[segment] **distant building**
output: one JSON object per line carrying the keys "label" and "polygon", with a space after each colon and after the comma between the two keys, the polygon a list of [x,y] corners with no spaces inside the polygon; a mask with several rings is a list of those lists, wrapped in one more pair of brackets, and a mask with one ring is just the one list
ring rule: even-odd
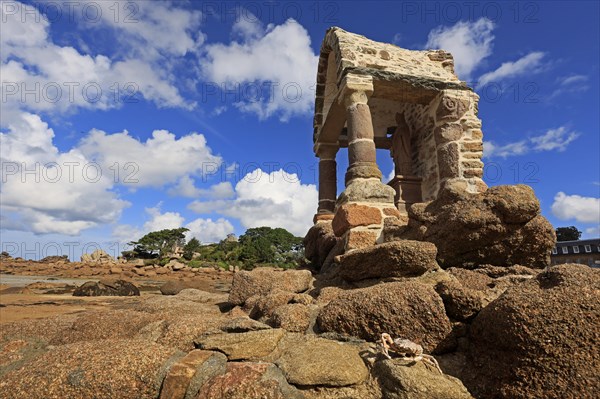
{"label": "distant building", "polygon": [[552,265],[568,263],[574,263],[585,264],[591,267],[600,268],[600,238],[596,239],[557,242],[552,251],[551,260]]}
{"label": "distant building", "polygon": [[238,239],[235,234],[231,233],[227,235],[227,237],[223,240],[226,242],[238,242]]}

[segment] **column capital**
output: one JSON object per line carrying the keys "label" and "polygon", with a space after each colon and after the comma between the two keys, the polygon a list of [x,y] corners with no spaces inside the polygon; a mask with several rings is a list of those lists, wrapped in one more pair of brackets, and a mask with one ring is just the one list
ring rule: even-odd
{"label": "column capital", "polygon": [[339,144],[317,143],[315,146],[315,152],[316,156],[320,158],[320,160],[335,160],[337,153],[339,149]]}
{"label": "column capital", "polygon": [[356,104],[367,104],[368,100],[373,93],[374,89],[372,76],[368,75],[347,74],[342,80],[340,86],[338,101],[346,107]]}

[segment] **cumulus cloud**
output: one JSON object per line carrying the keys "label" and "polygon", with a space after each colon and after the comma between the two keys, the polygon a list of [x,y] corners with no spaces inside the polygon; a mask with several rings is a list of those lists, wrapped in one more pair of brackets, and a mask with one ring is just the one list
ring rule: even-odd
{"label": "cumulus cloud", "polygon": [[567,146],[579,137],[580,133],[570,130],[565,125],[554,129],[550,129],[545,133],[541,135],[528,138],[528,139],[502,145],[499,145],[491,141],[486,141],[483,143],[484,149],[484,157],[490,158],[495,157],[505,158],[511,156],[523,155],[533,151],[537,152],[548,151],[557,151],[561,152],[566,150]]}
{"label": "cumulus cloud", "polygon": [[90,162],[80,150],[74,148],[68,152],[60,152],[53,144],[54,132],[39,116],[23,112],[19,119],[10,124],[6,133],[0,133],[0,160],[2,164],[2,184],[0,191],[2,198],[2,215],[10,221],[2,227],[9,228],[27,230],[37,233],[58,233],[70,235],[77,235],[84,229],[116,221],[124,208],[131,204],[119,198],[113,190],[113,179],[107,175],[103,174],[100,167]]}
{"label": "cumulus cloud", "polygon": [[231,223],[227,219],[221,218],[214,221],[210,218],[206,219],[198,218],[185,225],[190,231],[187,234],[188,239],[195,237],[203,243],[210,243],[219,242],[228,236],[226,235],[233,233],[234,229]]}
{"label": "cumulus cloud", "polygon": [[530,75],[538,71],[543,67],[542,60],[545,54],[542,52],[532,52],[513,62],[505,62],[495,70],[486,73],[481,76],[478,81],[478,86],[483,86],[491,82],[498,82],[504,79],[518,76],[524,74]]}
{"label": "cumulus cloud", "polygon": [[473,72],[492,52],[492,48],[494,37],[493,32],[495,25],[492,21],[486,18],[481,18],[476,21],[460,21],[451,27],[440,26],[430,31],[425,47],[433,49],[442,49],[450,52],[454,56],[455,70],[458,76],[464,80],[469,80]]}
{"label": "cumulus cloud", "polygon": [[[56,45],[49,36],[50,23],[38,9],[18,2],[10,2],[15,9],[9,12],[2,6],[2,34],[0,40],[2,51],[0,59],[0,74],[2,78],[3,96],[2,107],[4,128],[12,117],[19,118],[15,110],[65,112],[81,108],[105,110],[119,107],[127,101],[139,101],[142,97],[160,106],[190,108],[195,105],[183,99],[174,83],[174,78],[163,65],[146,61],[138,57],[126,57],[114,60],[103,54],[83,54],[73,47]],[[153,45],[137,46],[145,51],[149,48],[168,48],[172,50],[179,48],[173,42],[184,43],[185,41],[173,38],[164,42],[155,37],[168,37],[164,32],[157,30],[147,40],[152,39]],[[144,28],[146,21],[138,24],[128,24],[129,29],[144,29],[147,37],[152,29]],[[109,2],[93,2],[97,6],[110,6]],[[27,18],[22,17],[27,12]]]}
{"label": "cumulus cloud", "polygon": [[110,27],[116,31],[114,38],[129,58],[141,58],[147,60],[154,60],[169,56],[182,57],[189,53],[196,52],[203,43],[205,38],[200,29],[203,14],[198,10],[178,8],[175,2],[165,1],[146,2],[148,1],[134,2],[127,0],[121,0],[109,2],[99,2],[95,0],[84,0],[82,4],[87,3],[93,6],[94,11],[99,8],[100,21],[90,18],[84,18],[77,21],[84,27],[89,29]]}
{"label": "cumulus cloud", "polygon": [[150,208],[146,208],[146,212],[151,216],[151,219],[144,223],[143,228],[143,232],[149,232],[167,229],[173,229],[181,227],[183,224],[185,219],[177,212],[169,212],[161,213],[161,204],[159,203],[156,207]]}
{"label": "cumulus cloud", "polygon": [[173,229],[186,226],[189,230],[186,234],[186,239],[188,240],[194,237],[205,243],[209,243],[218,242],[234,231],[232,224],[227,219],[221,218],[216,220],[199,218],[195,219],[188,223],[185,223],[185,219],[179,212],[161,212],[162,203],[160,203],[154,207],[144,209],[149,217],[142,227],[138,227],[130,225],[119,225],[114,228],[112,233],[112,237],[119,242],[124,243],[134,241],[151,232],[166,229]]}
{"label": "cumulus cloud", "polygon": [[216,212],[231,217],[237,218],[245,228],[249,228],[265,226],[272,227],[282,227],[296,235],[303,236],[310,227],[312,218],[315,212],[318,199],[318,193],[315,185],[307,184],[302,184],[296,174],[288,174],[282,170],[266,173],[259,168],[249,173],[236,184],[235,190],[236,198],[232,200],[200,201],[195,201],[189,204],[188,208],[199,213]]}
{"label": "cumulus cloud", "polygon": [[552,212],[554,216],[561,220],[566,220],[573,219],[582,223],[593,223],[600,224],[600,198],[587,197],[576,195],[568,195],[563,192],[558,192],[554,198],[554,202],[551,207]]}
{"label": "cumulus cloud", "polygon": [[317,68],[318,56],[313,53],[308,32],[296,21],[290,19],[281,25],[264,27],[258,23],[240,22],[234,26],[234,32],[237,39],[227,44],[210,44],[205,47],[206,54],[200,64],[207,78],[222,87],[237,88],[239,94],[234,105],[243,112],[255,113],[261,120],[276,115],[282,120],[287,120],[292,116],[309,114],[312,110],[314,95],[314,72]]}
{"label": "cumulus cloud", "polygon": [[[216,170],[222,163],[221,157],[213,154],[202,135],[194,133],[177,138],[172,133],[162,130],[154,131],[151,138],[141,141],[132,137],[126,132],[110,134],[94,129],[76,146],[63,153],[54,144],[54,130],[36,114],[21,113],[9,124],[6,133],[0,133],[0,159],[2,163],[2,228],[25,230],[37,233],[55,233],[78,235],[82,230],[104,224],[117,222],[123,209],[132,204],[118,197],[115,187],[123,185],[132,188],[166,186],[178,180],[180,184],[173,189],[185,195],[186,182],[191,182],[191,193],[207,199],[231,198],[235,193],[229,182],[220,183],[206,189],[195,189],[192,176],[204,176],[206,172]],[[177,215],[167,213],[153,219],[155,224],[147,227],[156,229],[162,224],[169,226],[181,221]]]}
{"label": "cumulus cloud", "polygon": [[179,196],[193,198],[218,199],[224,199],[233,197],[235,194],[233,187],[230,182],[220,182],[206,189],[200,189],[196,187],[192,178],[186,175],[178,181],[178,183],[168,191],[171,196]]}
{"label": "cumulus cloud", "polygon": [[[165,130],[155,130],[150,138],[144,142],[132,137],[126,130],[120,133],[108,134],[103,131],[93,129],[79,144],[78,149],[89,158],[104,166],[105,170],[114,170],[115,164],[121,171],[118,181],[131,187],[159,187],[190,175],[201,175],[215,170],[222,164],[222,157],[213,154],[202,134],[194,133],[178,138],[173,134]],[[184,186],[189,183],[183,182]]]}

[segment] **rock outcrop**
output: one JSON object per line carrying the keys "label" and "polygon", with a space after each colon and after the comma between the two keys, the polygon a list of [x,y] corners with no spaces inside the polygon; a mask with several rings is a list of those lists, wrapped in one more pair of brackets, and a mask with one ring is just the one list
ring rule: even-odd
{"label": "rock outcrop", "polygon": [[311,272],[307,270],[290,270],[282,271],[264,268],[258,268],[251,271],[241,271],[235,274],[233,279],[232,286],[229,297],[229,302],[235,305],[241,305],[245,303],[247,299],[255,295],[265,295],[275,289],[279,289],[287,292],[296,293],[304,292],[310,288],[313,278]]}
{"label": "rock outcrop", "polygon": [[553,227],[540,213],[539,201],[530,187],[523,185],[493,187],[481,194],[469,194],[463,188],[447,185],[440,193],[436,200],[426,203],[413,204],[409,209],[409,228],[393,226],[393,231],[385,232],[386,240],[409,239],[433,242],[438,249],[437,262],[444,268],[490,264],[508,266],[517,264],[537,268],[549,266],[551,250],[555,243],[555,235]]}
{"label": "rock outcrop", "polygon": [[451,331],[451,324],[445,312],[442,300],[431,286],[411,281],[380,284],[366,288],[345,291],[327,304],[318,315],[317,321],[320,328],[324,331],[331,331],[358,337],[373,342],[379,341],[381,333],[387,332],[396,336],[405,338],[420,344],[429,353],[433,352]]}
{"label": "rock outcrop", "polygon": [[[332,260],[333,259],[329,255],[340,240],[340,238],[336,237],[333,231],[332,224],[330,221],[318,223],[311,227],[304,239],[305,256],[317,270],[323,267],[327,267]],[[329,263],[325,263],[327,259]]]}
{"label": "rock outcrop", "polygon": [[597,372],[600,368],[600,272],[583,265],[568,264],[552,267],[535,278],[510,288],[502,295],[483,309],[473,321],[470,332],[469,356],[463,382],[479,397],[520,398],[574,398],[595,397],[600,387]]}
{"label": "rock outcrop", "polygon": [[73,296],[140,296],[140,291],[136,286],[130,282],[123,280],[102,280],[98,282],[89,281],[78,287],[73,291]]}
{"label": "rock outcrop", "polygon": [[472,397],[461,381],[456,378],[446,375],[442,375],[437,372],[433,372],[422,362],[416,362],[399,359],[385,359],[375,363],[373,373],[379,381],[381,385],[384,398],[395,399],[472,399]]}
{"label": "rock outcrop", "polygon": [[432,243],[407,240],[401,240],[377,245],[353,251],[347,254],[338,257],[337,261],[340,265],[339,276],[348,281],[358,281],[366,279],[396,277],[412,277],[419,276],[427,272],[439,269],[436,259],[437,249]]}
{"label": "rock outcrop", "polygon": [[224,398],[233,399],[247,399],[251,398],[272,399],[299,399],[303,398],[301,392],[287,382],[279,369],[274,365],[270,363],[254,363],[246,362],[242,363],[230,362],[227,366],[225,373],[215,376],[202,386],[197,398],[210,399],[220,399]]}
{"label": "rock outcrop", "polygon": [[103,264],[107,263],[111,264],[117,262],[114,258],[104,251],[100,249],[96,249],[93,253],[89,254],[83,254],[81,257],[81,262],[90,263],[99,263]]}
{"label": "rock outcrop", "polygon": [[63,255],[59,256],[58,255],[54,256],[47,256],[41,259],[40,262],[49,263],[69,263],[70,261],[67,255]]}

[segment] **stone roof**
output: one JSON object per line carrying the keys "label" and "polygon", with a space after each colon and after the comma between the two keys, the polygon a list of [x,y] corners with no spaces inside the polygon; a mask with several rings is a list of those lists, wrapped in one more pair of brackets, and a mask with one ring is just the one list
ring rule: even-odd
{"label": "stone roof", "polygon": [[335,99],[341,80],[349,73],[372,76],[375,91],[372,96],[376,98],[383,98],[400,102],[426,104],[433,99],[438,92],[446,89],[471,90],[466,83],[460,80],[454,73],[454,61],[451,54],[443,50],[407,50],[392,44],[373,41],[361,35],[348,32],[338,27],[333,27],[328,30],[322,43],[318,67],[315,106],[314,131],[313,139],[315,140]]}
{"label": "stone roof", "polygon": [[443,50],[407,50],[392,44],[379,42],[369,39],[364,36],[348,32],[338,27],[332,27],[327,32],[322,45],[321,56],[334,50],[340,57],[336,59],[338,66],[338,79],[344,75],[344,70],[355,68],[362,68],[378,70],[396,74],[407,75],[446,82],[461,83],[454,73],[454,62],[451,54]]}

